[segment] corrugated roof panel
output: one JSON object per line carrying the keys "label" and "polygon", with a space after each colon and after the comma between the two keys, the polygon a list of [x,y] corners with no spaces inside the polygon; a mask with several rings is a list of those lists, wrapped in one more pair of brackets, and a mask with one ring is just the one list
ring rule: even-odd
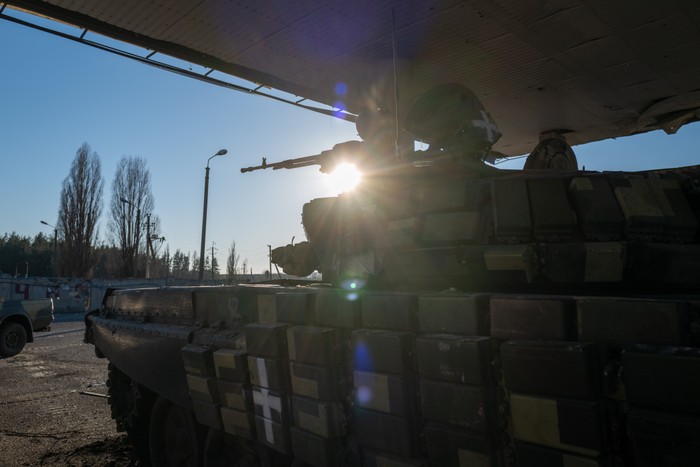
{"label": "corrugated roof panel", "polygon": [[431,56],[426,50],[435,51],[435,50],[466,46],[471,46],[507,33],[505,29],[498,23],[491,20],[469,5],[463,3],[436,13],[425,19],[426,23],[421,32],[412,32],[413,36],[419,34],[424,38],[431,38],[422,40],[422,53],[419,59],[424,60]]}
{"label": "corrugated roof panel", "polygon": [[[634,116],[660,99],[684,95],[700,87],[700,65],[696,59],[700,44],[700,3],[693,0],[661,2],[630,0],[549,0],[545,2],[524,2],[520,0],[258,0],[254,2],[242,0],[8,0],[8,3],[69,22],[186,60],[327,103],[335,103],[334,83],[343,80],[351,87],[345,98],[354,112],[367,102],[389,102],[393,99],[392,28],[395,23],[396,51],[403,88],[402,103],[408,105],[413,95],[444,81],[458,82],[472,87],[505,132],[497,147],[515,154],[529,150],[540,132],[563,126],[575,131],[569,139],[577,143],[636,131]],[[678,97],[668,105],[679,110],[695,102]]]}
{"label": "corrugated roof panel", "polygon": [[609,36],[592,40],[572,47],[565,50],[564,53],[570,58],[571,62],[575,63],[588,73],[592,73],[598,70],[604,69],[619,64],[619,55],[628,55],[630,51],[626,44],[614,37]]}
{"label": "corrugated roof panel", "polygon": [[[288,28],[288,24],[297,20],[297,16],[304,16],[308,11],[318,8],[316,0],[315,1],[297,2],[296,14],[286,14],[287,8],[280,10],[268,7],[262,2],[237,2],[234,6],[227,2],[215,2],[211,5],[200,4],[191,14],[191,20],[171,30],[170,34],[175,37],[187,37],[188,41],[183,44],[189,47],[196,43],[201,50],[228,61],[237,60],[239,56],[250,48],[265,41],[270,37]],[[186,26],[192,26],[191,30],[186,30]]]}
{"label": "corrugated roof panel", "polygon": [[586,7],[601,20],[608,25],[609,30],[619,34],[625,31],[632,30],[639,27],[681,13],[675,1],[671,2],[642,1],[634,0],[618,0],[614,1],[604,0],[589,0]]}
{"label": "corrugated roof panel", "polygon": [[659,19],[632,29],[620,32],[620,37],[625,40],[634,53],[643,56],[648,54],[666,50],[670,47],[692,43],[696,44],[700,43],[700,33],[699,26],[692,23],[688,18],[681,16],[672,16],[663,19]]}
{"label": "corrugated roof panel", "polygon": [[527,29],[540,37],[547,37],[550,47],[563,51],[594,40],[609,36],[610,32],[609,27],[600,21],[598,17],[591,14],[589,10],[582,5],[560,10],[528,25]]}

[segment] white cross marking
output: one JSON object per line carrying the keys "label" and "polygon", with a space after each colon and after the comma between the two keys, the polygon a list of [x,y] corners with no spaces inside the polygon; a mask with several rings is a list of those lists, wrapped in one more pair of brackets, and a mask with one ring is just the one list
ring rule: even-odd
{"label": "white cross marking", "polygon": [[484,120],[473,120],[472,123],[474,127],[478,128],[482,128],[486,130],[487,136],[487,140],[490,142],[494,142],[495,133],[499,133],[498,127],[490,120],[487,113],[481,109],[480,114]]}
{"label": "white cross marking", "polygon": [[272,410],[276,410],[281,415],[282,406],[280,397],[270,395],[268,389],[264,388],[258,388],[253,390],[253,394],[254,404],[262,407],[266,438],[269,443],[274,443],[274,433],[272,427],[272,423],[271,419],[272,415]]}
{"label": "white cross marking", "polygon": [[265,360],[262,358],[256,358],[256,367],[257,367],[260,386],[265,387],[269,387],[268,381],[268,377],[266,369]]}

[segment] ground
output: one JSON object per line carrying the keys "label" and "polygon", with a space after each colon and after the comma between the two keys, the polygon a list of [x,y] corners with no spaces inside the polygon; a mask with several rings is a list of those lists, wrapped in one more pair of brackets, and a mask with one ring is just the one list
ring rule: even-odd
{"label": "ground", "polygon": [[81,313],[58,315],[49,332],[35,333],[35,341],[28,344],[20,354],[10,358],[0,359],[0,465],[5,467],[26,466],[136,466],[132,450],[123,433],[117,433],[109,410],[108,399],[90,394],[106,395],[107,360],[95,358],[93,346],[82,343],[84,324]]}

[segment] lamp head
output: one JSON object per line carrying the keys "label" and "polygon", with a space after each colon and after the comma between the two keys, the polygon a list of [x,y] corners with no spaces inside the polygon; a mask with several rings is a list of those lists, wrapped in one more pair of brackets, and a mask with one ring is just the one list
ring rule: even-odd
{"label": "lamp head", "polygon": [[215,157],[219,156],[223,156],[227,154],[227,150],[225,149],[220,149],[217,153],[212,156],[208,158],[207,163],[207,170],[209,167],[209,162]]}

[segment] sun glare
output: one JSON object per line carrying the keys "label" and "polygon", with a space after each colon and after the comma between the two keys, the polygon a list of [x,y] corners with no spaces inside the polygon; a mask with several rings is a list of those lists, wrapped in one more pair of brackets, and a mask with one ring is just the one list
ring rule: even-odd
{"label": "sun glare", "polygon": [[351,191],[353,189],[357,186],[361,179],[361,174],[354,164],[344,163],[339,165],[328,175],[327,180],[328,185],[338,192],[338,193]]}

